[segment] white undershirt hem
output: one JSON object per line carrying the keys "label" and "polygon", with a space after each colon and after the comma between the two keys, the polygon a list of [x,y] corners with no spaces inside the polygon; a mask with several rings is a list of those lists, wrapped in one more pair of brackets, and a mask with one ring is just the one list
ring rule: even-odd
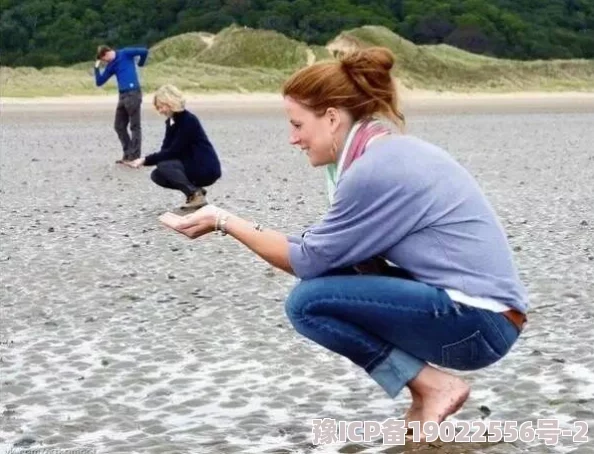
{"label": "white undershirt hem", "polygon": [[445,292],[449,295],[450,299],[456,302],[479,308],[489,310],[495,312],[504,312],[511,309],[510,307],[502,303],[491,298],[477,297],[470,296],[460,291],[451,289],[445,289]]}

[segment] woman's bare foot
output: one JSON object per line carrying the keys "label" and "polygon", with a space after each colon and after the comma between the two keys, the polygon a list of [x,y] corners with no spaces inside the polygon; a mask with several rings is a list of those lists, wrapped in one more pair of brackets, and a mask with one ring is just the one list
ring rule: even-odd
{"label": "woman's bare foot", "polygon": [[407,411],[405,415],[405,425],[408,429],[407,431],[407,435],[413,435],[413,431],[412,428],[409,428],[409,422],[421,422],[423,414],[422,413],[423,403],[420,395],[412,389],[410,389],[412,398],[412,402],[410,407]]}
{"label": "woman's bare foot", "polygon": [[[407,425],[409,417],[411,421],[420,421],[422,427],[425,422],[432,421],[439,424],[449,416],[459,410],[467,399],[470,393],[470,387],[461,379],[455,376],[427,365],[421,371],[416,378],[410,381],[408,385],[413,395],[413,404],[407,413]],[[415,394],[418,402],[420,401],[421,405],[415,404]],[[421,433],[421,440],[425,438]]]}

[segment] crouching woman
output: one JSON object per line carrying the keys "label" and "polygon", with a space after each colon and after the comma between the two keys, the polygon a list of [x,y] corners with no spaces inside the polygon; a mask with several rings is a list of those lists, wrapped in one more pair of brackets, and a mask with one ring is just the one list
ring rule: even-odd
{"label": "crouching woman", "polygon": [[152,181],[162,187],[182,191],[186,197],[186,203],[181,208],[188,209],[197,209],[207,205],[205,188],[215,183],[221,176],[221,168],[218,156],[212,144],[197,117],[185,108],[185,100],[181,91],[173,85],[165,85],[158,89],[154,96],[154,106],[159,113],[167,118],[165,135],[160,151],[127,163],[130,167],[137,168],[144,166],[156,166],[151,175]]}
{"label": "crouching woman", "polygon": [[[405,417],[407,423],[441,422],[460,408],[469,397],[470,387],[463,379],[434,365],[455,370],[475,370],[490,366],[509,353],[524,328],[528,306],[527,292],[518,276],[506,235],[496,214],[474,178],[447,151],[421,139],[401,132],[403,120],[391,71],[395,60],[391,52],[384,48],[369,48],[349,55],[338,61],[320,62],[300,70],[285,83],[283,91],[285,109],[291,125],[290,143],[302,149],[313,167],[330,166],[335,170],[330,188],[333,201],[324,219],[308,228],[301,237],[293,237],[256,225],[212,204],[184,217],[168,213],[160,217],[164,224],[193,239],[216,230],[235,238],[269,263],[302,279],[293,289],[286,302],[287,315],[298,332],[327,349],[345,357],[364,370],[392,398],[408,386],[413,402]],[[373,260],[396,265],[395,270],[361,273]]]}

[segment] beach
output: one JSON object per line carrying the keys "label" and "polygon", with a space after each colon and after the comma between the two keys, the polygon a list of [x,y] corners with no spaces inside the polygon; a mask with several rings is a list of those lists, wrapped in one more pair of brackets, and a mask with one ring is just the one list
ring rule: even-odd
{"label": "beach", "polygon": [[[331,418],[345,421],[382,420],[403,415],[411,400],[407,391],[393,401],[358,367],[296,334],[284,312],[284,300],[296,280],[268,265],[231,238],[214,235],[191,241],[159,225],[157,217],[185,202],[180,194],[159,188],[149,180],[150,169],[130,169],[113,163],[122,154],[112,125],[116,96],[93,97],[1,99],[0,196],[0,285],[2,289],[0,312],[0,454],[11,447],[57,449],[93,448],[97,453],[402,453],[406,452],[483,453],[594,453],[594,442],[578,443],[566,435],[557,442],[459,443],[390,447],[375,443],[339,442],[329,446],[312,445],[312,418]],[[575,420],[594,425],[594,189],[594,93],[480,95],[418,92],[402,94],[408,132],[445,148],[475,176],[506,229],[520,275],[530,294],[529,324],[509,355],[492,367],[461,375],[473,386],[470,399],[452,421],[514,420],[519,423],[554,418],[564,430],[574,430]],[[207,191],[210,202],[285,233],[297,233],[322,217],[328,207],[323,169],[311,169],[302,153],[288,144],[289,129],[280,95],[190,95],[187,107],[197,114],[222,159],[224,177]],[[165,121],[154,112],[150,92],[143,101],[143,154],[159,150]]]}
{"label": "beach", "polygon": [[[534,111],[553,112],[594,112],[594,92],[558,92],[478,93],[439,92],[424,90],[410,90],[403,86],[399,87],[400,104],[406,111],[419,112],[443,112],[448,108],[460,113],[476,113],[492,111],[511,112],[530,112]],[[117,101],[117,95],[107,94],[94,96],[28,97],[0,97],[0,106],[4,111],[57,110],[65,111],[72,110],[111,110]],[[268,110],[282,107],[282,96],[277,93],[205,93],[186,95],[189,106],[204,106],[205,108],[229,110],[235,107],[242,109],[247,107],[251,110]],[[152,105],[152,93],[143,93],[143,102],[145,106]]]}

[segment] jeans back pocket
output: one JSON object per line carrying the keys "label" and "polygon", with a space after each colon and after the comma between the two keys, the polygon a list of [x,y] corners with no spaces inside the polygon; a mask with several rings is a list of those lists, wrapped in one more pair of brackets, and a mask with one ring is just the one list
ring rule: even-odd
{"label": "jeans back pocket", "polygon": [[498,361],[501,357],[490,345],[478,329],[471,335],[457,342],[442,346],[442,362],[441,366],[448,368],[459,370],[475,370],[485,367]]}

